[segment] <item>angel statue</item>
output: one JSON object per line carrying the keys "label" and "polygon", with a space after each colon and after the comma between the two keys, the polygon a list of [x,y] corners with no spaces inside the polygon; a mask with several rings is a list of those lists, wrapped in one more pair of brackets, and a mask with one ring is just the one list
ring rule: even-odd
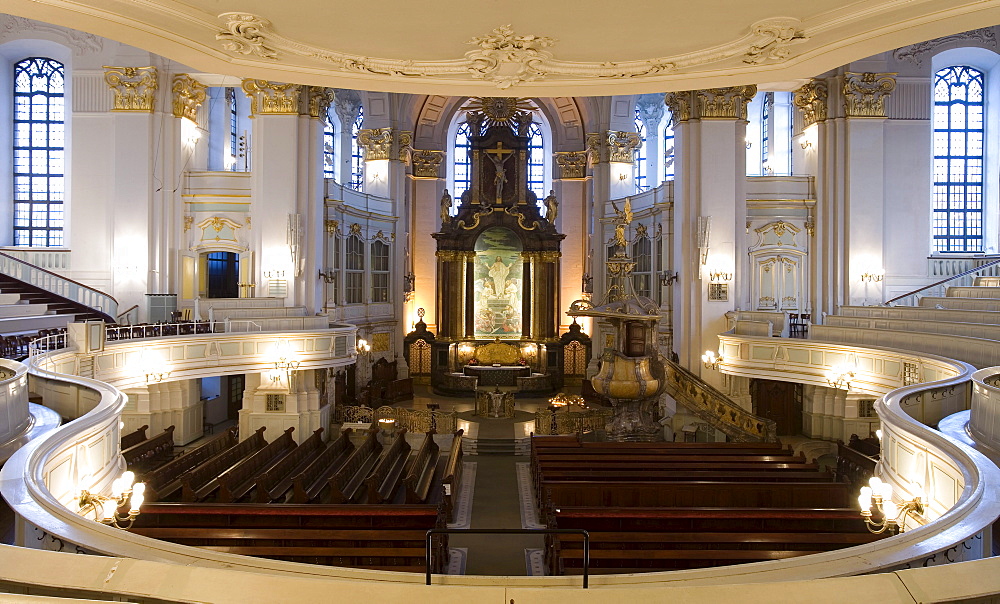
{"label": "angel statue", "polygon": [[631,205],[630,198],[627,197],[621,210],[612,202],[612,206],[616,214],[615,225],[615,232],[613,240],[615,244],[624,248],[626,246],[625,231],[632,221],[633,217],[633,213],[631,209]]}
{"label": "angel statue", "polygon": [[440,202],[440,212],[442,224],[447,224],[451,219],[450,211],[452,204],[452,198],[449,194],[447,189],[445,189]]}
{"label": "angel statue", "polygon": [[549,223],[554,225],[558,212],[558,201],[554,193],[554,190],[550,189],[550,194],[542,201],[546,208],[546,218],[549,222]]}

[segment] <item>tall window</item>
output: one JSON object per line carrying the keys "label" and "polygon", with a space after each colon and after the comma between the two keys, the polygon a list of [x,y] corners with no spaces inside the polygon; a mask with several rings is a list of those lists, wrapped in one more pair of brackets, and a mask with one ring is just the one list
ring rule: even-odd
{"label": "tall window", "polygon": [[65,189],[64,166],[65,153],[64,144],[65,122],[64,65],[51,59],[35,57],[21,61],[14,66],[13,170],[14,184],[14,245],[38,247],[60,246],[64,244],[63,234]]}
{"label": "tall window", "polygon": [[545,184],[545,157],[543,136],[541,127],[537,122],[533,122],[530,128],[529,134],[530,138],[529,145],[527,182],[529,190],[534,192],[539,202],[544,199],[547,195]]}
{"label": "tall window", "polygon": [[225,95],[229,120],[229,163],[231,171],[237,171],[237,160],[239,153],[239,118],[235,88],[231,87],[225,87]]}
{"label": "tall window", "polygon": [[464,122],[460,124],[456,134],[454,149],[454,189],[452,192],[453,206],[459,202],[463,193],[471,188],[471,147],[469,137],[470,132],[468,123]]}
{"label": "tall window", "polygon": [[346,304],[358,304],[364,302],[364,244],[358,236],[352,235],[346,239],[346,269],[345,300]]}
{"label": "tall window", "polygon": [[636,294],[640,296],[650,296],[651,292],[652,274],[652,247],[650,239],[645,236],[639,236],[632,246],[632,258],[635,263],[632,276],[633,280],[633,284]]}
{"label": "tall window", "polygon": [[381,241],[377,240],[371,243],[371,258],[372,302],[389,302],[389,245]]}
{"label": "tall window", "polygon": [[770,168],[769,163],[769,133],[773,126],[771,119],[771,115],[774,103],[774,92],[765,92],[761,110],[761,132],[760,157],[762,169],[762,174],[766,174]]}
{"label": "tall window", "polygon": [[638,107],[636,107],[634,120],[636,131],[639,135],[640,141],[633,163],[633,174],[636,193],[640,193],[648,190],[647,169],[646,161],[647,157],[647,137],[645,125],[640,116],[640,112]]}
{"label": "tall window", "polygon": [[675,174],[675,167],[674,163],[675,157],[675,145],[674,122],[673,116],[668,110],[665,117],[665,122],[663,138],[664,174],[664,181],[670,180],[674,180]]}
{"label": "tall window", "polygon": [[323,178],[336,179],[336,130],[331,118],[327,116],[324,123],[323,140]]}
{"label": "tall window", "polygon": [[983,245],[984,88],[984,72],[968,66],[950,66],[936,72],[934,80],[933,150],[934,164],[932,199],[933,216],[932,221],[934,251],[975,253],[982,252]]}
{"label": "tall window", "polygon": [[352,126],[352,143],[351,180],[350,187],[359,191],[363,189],[364,175],[364,159],[361,147],[358,143],[358,133],[362,128],[364,117],[363,106],[359,106],[358,110],[358,114]]}

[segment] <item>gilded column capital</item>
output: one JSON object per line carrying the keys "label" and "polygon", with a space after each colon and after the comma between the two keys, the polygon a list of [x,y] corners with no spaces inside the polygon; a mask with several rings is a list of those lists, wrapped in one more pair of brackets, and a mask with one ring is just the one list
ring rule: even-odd
{"label": "gilded column capital", "polygon": [[561,257],[561,251],[543,251],[538,253],[541,261],[547,263],[553,263],[558,262]]}
{"label": "gilded column capital", "polygon": [[555,162],[560,166],[562,179],[581,179],[586,177],[586,171],[588,163],[588,156],[586,151],[571,151],[567,152],[555,152]]}
{"label": "gilded column capital", "polygon": [[793,103],[801,112],[803,119],[803,127],[807,127],[818,122],[825,121],[828,116],[827,102],[828,98],[828,86],[824,80],[814,79],[795,91],[793,95]]}
{"label": "gilded column capital", "polygon": [[155,93],[158,88],[158,74],[156,67],[127,67],[105,66],[104,80],[114,94],[114,105],[112,110],[118,112],[145,112],[152,113],[155,108]]}
{"label": "gilded column capital", "polygon": [[896,87],[896,73],[880,73],[868,72],[862,73],[846,72],[843,89],[845,116],[850,117],[886,117],[885,108],[885,100]]}
{"label": "gilded column capital", "polygon": [[599,133],[586,133],[586,149],[585,151],[589,165],[592,166],[602,162],[602,146],[603,136]]}
{"label": "gilded column capital", "polygon": [[692,94],[689,90],[679,92],[670,92],[665,94],[664,99],[665,105],[670,109],[674,122],[689,121],[692,117]]}
{"label": "gilded column capital", "polygon": [[757,92],[757,87],[753,85],[708,89],[695,91],[696,103],[699,118],[713,118],[746,119],[746,105],[753,99]]}
{"label": "gilded column capital", "polygon": [[242,89],[250,100],[251,108],[251,117],[259,115],[298,115],[298,109],[301,86],[296,84],[286,84],[257,79],[244,79],[242,85]]}
{"label": "gilded column capital", "polygon": [[464,262],[466,259],[466,252],[462,250],[436,250],[436,256],[439,260],[447,262]]}
{"label": "gilded column capital", "polygon": [[172,107],[174,117],[185,118],[197,123],[198,109],[206,98],[206,86],[202,84],[187,74],[176,74],[173,79],[172,88],[173,96]]}
{"label": "gilded column capital", "polygon": [[609,131],[607,135],[608,162],[632,163],[634,160],[634,151],[641,145],[641,138],[637,132],[614,131]]}
{"label": "gilded column capital", "polygon": [[335,92],[333,88],[329,88],[313,86],[308,86],[308,110],[310,117],[325,120],[330,107],[335,101]]}
{"label": "gilded column capital", "polygon": [[411,156],[412,170],[413,176],[424,178],[441,178],[440,169],[445,157],[445,152],[441,151],[427,150],[413,150]]}
{"label": "gilded column capital", "polygon": [[365,161],[380,160],[386,160],[390,159],[393,143],[393,128],[379,128],[377,129],[362,129],[358,131],[357,143],[363,150]]}

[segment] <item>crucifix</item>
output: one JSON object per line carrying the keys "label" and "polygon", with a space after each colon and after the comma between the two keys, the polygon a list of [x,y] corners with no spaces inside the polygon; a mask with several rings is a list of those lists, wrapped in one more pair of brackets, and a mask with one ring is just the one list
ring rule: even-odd
{"label": "crucifix", "polygon": [[508,158],[513,155],[514,150],[508,149],[503,149],[503,142],[498,142],[496,149],[489,149],[485,150],[487,157],[491,160],[495,167],[494,183],[496,195],[496,205],[502,204],[502,192],[504,184],[507,180],[504,166]]}

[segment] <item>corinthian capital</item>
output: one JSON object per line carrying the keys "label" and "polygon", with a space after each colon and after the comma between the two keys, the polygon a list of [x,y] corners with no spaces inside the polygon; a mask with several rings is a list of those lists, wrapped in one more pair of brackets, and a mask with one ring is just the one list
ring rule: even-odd
{"label": "corinthian capital", "polygon": [[555,152],[555,160],[561,169],[561,178],[566,179],[580,179],[585,178],[588,162],[587,151],[572,151],[568,152]]}
{"label": "corinthian capital", "polygon": [[176,74],[173,79],[172,87],[173,97],[172,104],[173,116],[187,118],[197,123],[197,114],[199,108],[206,98],[206,87],[187,74]]}
{"label": "corinthian capital", "polygon": [[826,81],[815,79],[793,92],[793,104],[801,111],[803,118],[803,127],[807,127],[815,123],[826,120],[828,115],[827,103],[828,95],[828,89]]}
{"label": "corinthian capital", "polygon": [[845,98],[844,102],[845,116],[850,117],[886,117],[885,108],[885,100],[896,87],[895,73],[879,73],[867,72],[863,73],[847,72],[845,78],[843,91]]}
{"label": "corinthian capital", "polygon": [[432,150],[413,150],[411,155],[412,169],[413,176],[424,178],[440,178],[440,167],[445,157],[445,152]]}
{"label": "corinthian capital", "polygon": [[705,118],[723,118],[746,119],[746,106],[757,93],[757,87],[753,85],[708,89],[695,91],[696,105],[698,112],[698,117]]}
{"label": "corinthian capital", "polygon": [[286,84],[257,79],[244,79],[241,87],[250,100],[252,116],[263,115],[297,115],[301,86],[294,84]]}
{"label": "corinthian capital", "polygon": [[113,111],[126,112],[144,112],[153,113],[155,106],[155,93],[158,87],[157,69],[153,67],[122,67],[104,66],[105,72],[105,81],[114,94],[114,104]]}
{"label": "corinthian capital", "polygon": [[674,122],[689,121],[692,117],[692,93],[687,90],[682,92],[676,92],[666,93],[664,99],[665,105],[670,109]]}
{"label": "corinthian capital", "polygon": [[330,106],[335,102],[335,93],[334,89],[314,86],[308,86],[308,109],[310,117],[321,119],[325,119]]}
{"label": "corinthian capital", "polygon": [[393,128],[379,128],[377,129],[362,129],[358,131],[357,141],[359,146],[363,148],[365,161],[380,160],[384,160],[391,159],[393,142]]}

